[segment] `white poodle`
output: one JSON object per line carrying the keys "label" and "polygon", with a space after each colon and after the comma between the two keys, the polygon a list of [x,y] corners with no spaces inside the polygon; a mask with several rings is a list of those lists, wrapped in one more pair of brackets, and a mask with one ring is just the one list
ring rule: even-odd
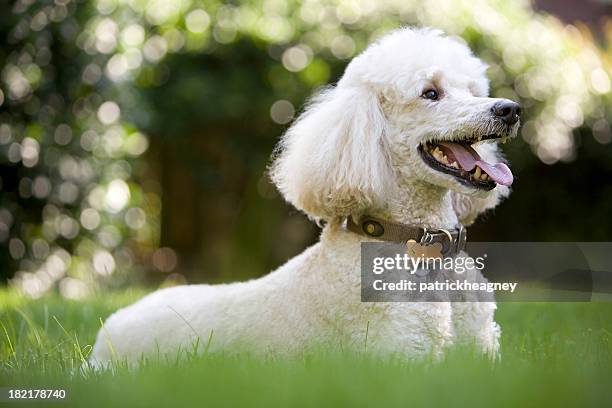
{"label": "white poodle", "polygon": [[326,221],[319,242],[265,277],[247,282],[218,285],[187,285],[159,290],[110,316],[99,333],[90,360],[95,365],[105,364],[114,359],[134,361],[146,356],[197,350],[249,350],[256,353],[291,353],[315,346],[362,349],[413,356],[439,353],[447,346],[464,342],[475,344],[486,353],[497,353],[500,331],[494,320],[495,302],[393,302],[369,303],[360,301],[360,243],[377,239],[346,230],[346,218],[358,220],[365,215],[391,222],[434,229],[455,229],[459,224],[470,225],[478,214],[497,205],[508,194],[513,175],[498,154],[496,141],[516,136],[521,108],[510,100],[489,98],[485,64],[473,55],[464,43],[434,30],[404,28],[383,37],[351,61],[338,84],[317,94],[283,137],[271,167],[271,177],[286,199],[313,219]]}

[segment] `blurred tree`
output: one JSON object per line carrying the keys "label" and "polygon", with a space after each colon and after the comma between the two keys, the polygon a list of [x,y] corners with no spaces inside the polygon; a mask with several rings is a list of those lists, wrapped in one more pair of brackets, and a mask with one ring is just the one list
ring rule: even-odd
{"label": "blurred tree", "polygon": [[104,77],[103,67],[113,47],[111,38],[104,34],[109,27],[97,26],[102,38],[97,42],[96,54],[83,50],[82,27],[99,13],[91,4],[66,1],[16,2],[11,4],[0,19],[0,29],[3,41],[0,56],[2,86],[0,91],[0,175],[2,182],[0,205],[1,276],[5,278],[15,275],[16,283],[32,296],[37,296],[57,285],[67,297],[83,297],[97,284],[112,286],[134,280],[138,275],[135,260],[153,250],[157,244],[158,230],[159,199],[155,192],[150,194],[131,180],[141,172],[144,162],[133,161],[147,149],[148,139],[128,123],[121,120],[121,107],[104,96],[114,84]]}
{"label": "blurred tree", "polygon": [[527,2],[483,1],[374,1],[362,0],[233,2],[176,0],[117,0],[35,2],[20,0],[0,20],[4,41],[0,61],[2,65],[0,142],[2,147],[0,238],[5,245],[3,277],[15,276],[15,283],[36,294],[60,281],[66,295],[75,296],[94,286],[124,284],[134,264],[168,273],[178,268],[176,253],[170,248],[155,249],[159,241],[179,251],[179,269],[201,271],[193,280],[223,280],[257,276],[295,253],[316,235],[316,229],[282,203],[262,174],[273,145],[305,99],[316,87],[335,81],[350,58],[387,30],[408,24],[435,26],[463,39],[489,64],[493,95],[520,100],[526,113],[521,135],[524,142],[510,144],[506,150],[518,175],[514,195],[487,224],[472,229],[472,237],[487,239],[609,240],[612,163],[610,141],[610,24],[600,48],[585,27],[562,24],[548,15],[534,13]]}

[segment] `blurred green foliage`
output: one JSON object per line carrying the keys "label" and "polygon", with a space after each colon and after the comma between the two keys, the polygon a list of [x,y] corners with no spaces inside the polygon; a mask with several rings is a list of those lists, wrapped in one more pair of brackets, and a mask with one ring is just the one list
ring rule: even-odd
{"label": "blurred green foliage", "polygon": [[485,225],[472,229],[472,237],[494,240],[609,240],[612,222],[608,214],[612,196],[610,61],[611,24],[597,40],[586,27],[566,25],[547,15],[535,13],[527,2],[461,1],[282,0],[221,2],[213,0],[62,0],[47,1],[13,0],[0,18],[0,176],[3,184],[0,193],[0,274],[35,297],[56,286],[66,297],[80,297],[98,288],[120,286],[141,279],[144,271],[157,270],[154,281],[177,269],[200,271],[192,280],[224,280],[257,276],[295,253],[316,235],[316,229],[286,208],[264,177],[265,165],[277,138],[315,88],[337,80],[348,60],[385,31],[404,25],[430,25],[464,39],[490,66],[492,94],[520,101],[526,113],[520,141],[506,148],[517,177],[513,198]]}

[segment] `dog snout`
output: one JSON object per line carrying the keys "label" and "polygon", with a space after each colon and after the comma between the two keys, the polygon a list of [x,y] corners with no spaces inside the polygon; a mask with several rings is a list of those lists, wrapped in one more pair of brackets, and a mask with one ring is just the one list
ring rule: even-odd
{"label": "dog snout", "polygon": [[516,123],[520,119],[521,109],[519,104],[515,102],[508,100],[501,100],[503,101],[496,102],[491,109],[492,114],[508,125],[512,125]]}

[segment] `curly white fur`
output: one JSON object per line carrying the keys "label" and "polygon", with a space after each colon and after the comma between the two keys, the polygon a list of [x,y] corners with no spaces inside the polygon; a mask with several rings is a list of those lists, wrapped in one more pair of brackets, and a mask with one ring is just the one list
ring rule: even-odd
{"label": "curly white fur", "polygon": [[[364,238],[344,230],[340,222],[345,216],[367,214],[398,222],[450,229],[460,221],[469,224],[482,212],[494,207],[509,189],[500,187],[486,193],[461,184],[452,176],[435,171],[424,163],[417,153],[417,146],[428,140],[452,139],[470,132],[483,132],[492,126],[488,117],[491,106],[498,100],[489,98],[484,64],[461,42],[429,29],[400,29],[379,40],[351,62],[337,86],[328,88],[315,97],[282,139],[270,170],[272,178],[286,199],[312,218],[327,220],[319,242],[263,278],[242,283],[183,286],[160,290],[110,316],[99,334],[90,360],[95,364],[104,364],[114,358],[135,361],[143,355],[173,353],[180,349],[191,350],[197,338],[201,349],[233,351],[246,348],[255,352],[294,352],[315,345],[363,348],[366,342],[369,350],[413,356],[441,352],[447,345],[472,341],[485,351],[495,353],[498,348],[499,328],[493,318],[496,303],[360,303],[360,244]],[[499,157],[495,143],[476,147],[485,159]],[[429,86],[435,86],[443,95],[434,103],[419,96]],[[475,279],[483,279],[479,271],[470,271]]]}

